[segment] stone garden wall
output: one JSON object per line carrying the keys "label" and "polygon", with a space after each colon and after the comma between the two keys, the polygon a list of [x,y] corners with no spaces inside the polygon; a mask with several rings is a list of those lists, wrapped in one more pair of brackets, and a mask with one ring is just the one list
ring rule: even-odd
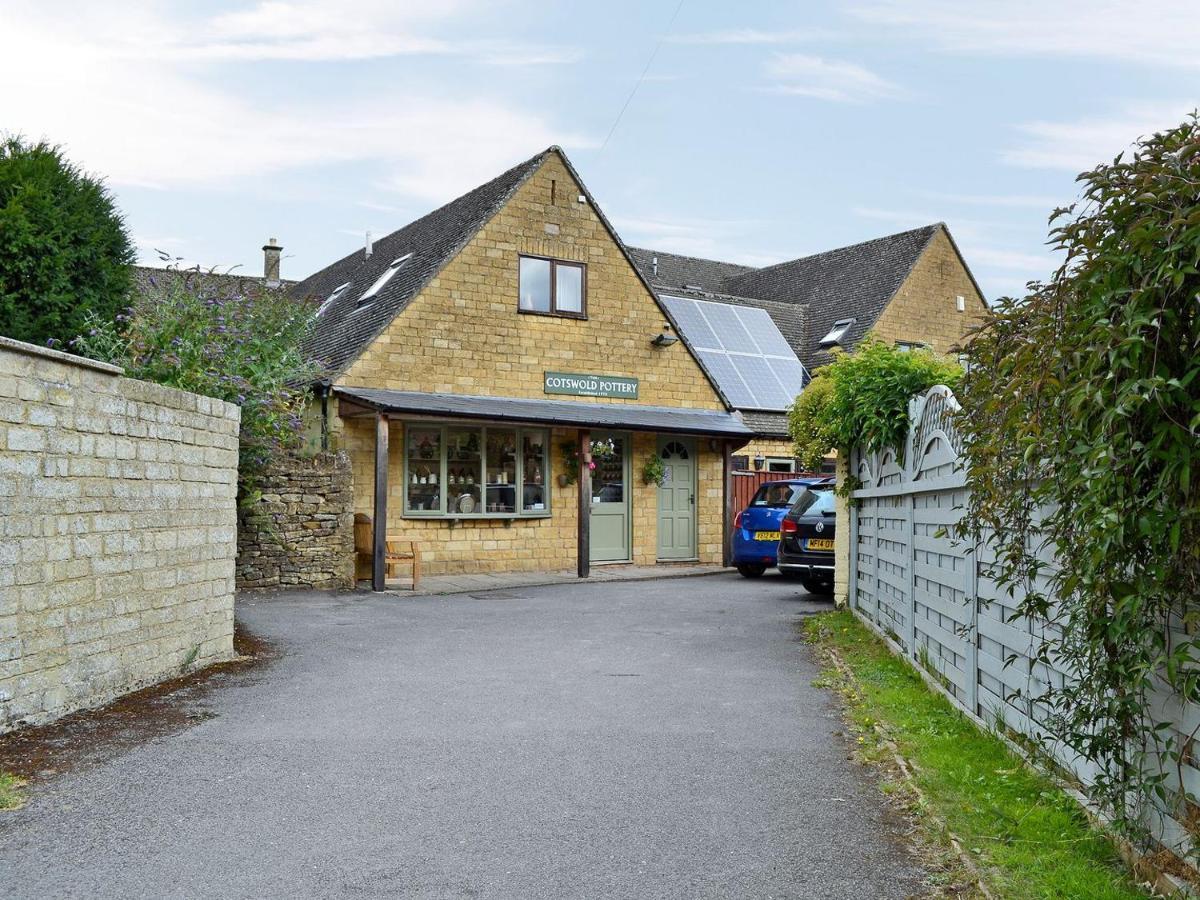
{"label": "stone garden wall", "polygon": [[121,369],[0,337],[0,733],[24,724],[45,722],[76,709],[101,704],[119,694],[232,656],[239,408],[221,401],[122,377]]}
{"label": "stone garden wall", "polygon": [[311,456],[292,455],[281,462],[259,482],[260,501],[239,513],[237,581],[239,588],[302,587],[329,589],[353,587],[354,559],[352,469],[346,453],[323,453]]}

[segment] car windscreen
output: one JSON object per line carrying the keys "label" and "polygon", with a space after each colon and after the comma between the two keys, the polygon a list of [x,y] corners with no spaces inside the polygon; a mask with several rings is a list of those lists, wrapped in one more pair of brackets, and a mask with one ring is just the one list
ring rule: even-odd
{"label": "car windscreen", "polygon": [[805,489],[803,485],[797,485],[784,482],[775,482],[761,486],[751,501],[751,507],[787,508],[791,506]]}
{"label": "car windscreen", "polygon": [[833,489],[815,490],[804,489],[796,499],[789,513],[793,517],[829,514],[835,511],[835,498]]}

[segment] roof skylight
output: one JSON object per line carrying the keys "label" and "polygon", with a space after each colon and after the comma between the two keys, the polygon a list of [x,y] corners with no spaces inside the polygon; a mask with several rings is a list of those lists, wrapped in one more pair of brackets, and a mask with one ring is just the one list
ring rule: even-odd
{"label": "roof skylight", "polygon": [[388,283],[395,274],[408,263],[413,254],[409,253],[394,260],[388,267],[358,300],[356,308],[360,308],[372,302],[375,297]]}
{"label": "roof skylight", "polygon": [[347,282],[338,286],[321,305],[317,311],[316,316],[318,317],[322,315],[333,305],[335,301],[341,297],[350,286],[351,282]]}
{"label": "roof skylight", "polygon": [[843,340],[851,327],[857,322],[856,318],[841,319],[836,321],[831,329],[819,342],[819,346],[823,348],[828,348],[840,344]]}

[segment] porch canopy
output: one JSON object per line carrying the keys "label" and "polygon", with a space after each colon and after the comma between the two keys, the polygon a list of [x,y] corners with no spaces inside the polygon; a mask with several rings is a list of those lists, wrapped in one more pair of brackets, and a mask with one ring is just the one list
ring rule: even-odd
{"label": "porch canopy", "polygon": [[[390,416],[399,416],[544,425],[579,429],[579,459],[590,462],[590,428],[693,435],[720,440],[723,447],[725,563],[729,560],[728,538],[733,514],[728,505],[732,497],[730,453],[750,441],[754,433],[735,412],[667,407],[416,392],[347,387],[337,387],[333,390],[339,401],[338,415],[344,418],[372,417],[376,421],[374,507],[374,523],[387,523],[388,476],[388,421]],[[578,576],[587,577],[590,570],[590,471],[587,465],[580,465],[577,548]],[[384,591],[386,528],[374,527],[373,590]]]}
{"label": "porch canopy", "polygon": [[492,421],[547,425],[571,428],[592,428],[686,434],[699,436],[742,439],[742,443],[748,442],[754,434],[742,421],[739,415],[724,411],[648,406],[432,393],[338,387],[333,390],[340,399],[339,413],[343,418],[380,413],[387,415],[399,414],[445,418],[484,419]]}

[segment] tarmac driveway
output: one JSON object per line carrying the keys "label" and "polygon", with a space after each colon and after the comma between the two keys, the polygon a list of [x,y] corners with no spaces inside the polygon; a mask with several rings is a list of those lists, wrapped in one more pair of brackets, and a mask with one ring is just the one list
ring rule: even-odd
{"label": "tarmac driveway", "polygon": [[899,898],[921,891],[923,872],[906,851],[877,789],[848,757],[829,695],[811,685],[818,672],[792,629],[800,616],[828,607],[779,578],[754,581],[721,575],[696,578],[536,588],[467,596],[407,598],[301,593],[240,601],[239,619],[283,652],[268,668],[228,680],[203,700],[212,717],[36,787],[26,808],[0,816],[0,897],[310,897],[663,898],[723,897]]}

